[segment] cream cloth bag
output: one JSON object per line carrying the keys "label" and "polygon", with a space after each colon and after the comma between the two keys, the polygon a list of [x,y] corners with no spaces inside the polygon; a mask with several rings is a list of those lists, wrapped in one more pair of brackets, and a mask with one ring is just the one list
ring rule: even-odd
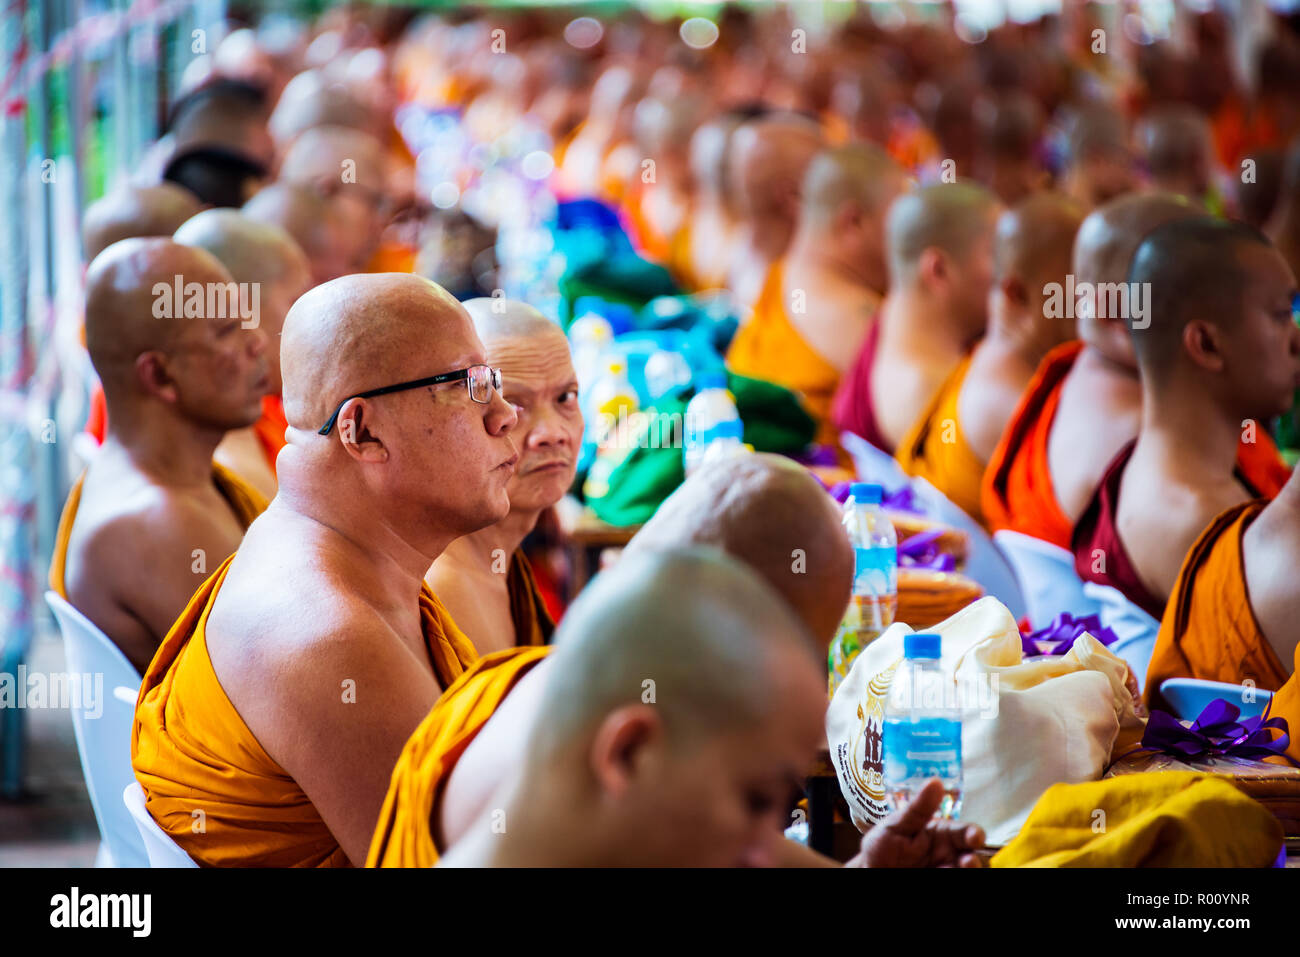
{"label": "cream cloth bag", "polygon": [[[989,845],[1002,845],[1016,835],[1041,794],[1053,784],[1097,780],[1103,773],[1121,729],[1136,733],[1142,725],[1126,682],[1127,665],[1090,635],[1081,635],[1067,655],[1024,662],[1018,628],[1009,610],[994,598],[985,596],[930,630],[942,636],[942,666],[953,678],[954,697],[963,710],[963,819],[984,827]],[[860,653],[830,702],[826,726],[831,758],[855,824],[863,831],[889,813],[882,777],[881,725],[890,683],[903,658],[903,637],[914,629],[897,622]]]}

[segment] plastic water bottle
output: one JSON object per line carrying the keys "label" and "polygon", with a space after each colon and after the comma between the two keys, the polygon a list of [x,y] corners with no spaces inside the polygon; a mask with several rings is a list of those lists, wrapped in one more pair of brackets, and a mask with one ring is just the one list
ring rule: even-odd
{"label": "plastic water bottle", "polygon": [[657,349],[647,358],[644,369],[647,391],[650,400],[655,401],[676,388],[689,382],[691,375],[690,365],[681,353],[664,349]]}
{"label": "plastic water bottle", "polygon": [[706,457],[716,457],[743,449],[743,426],[732,395],[728,390],[725,373],[715,372],[700,376],[698,390],[688,404],[685,412],[683,454],[685,472],[688,477],[703,463]]}
{"label": "plastic water bottle", "polygon": [[610,323],[597,312],[589,311],[578,316],[571,324],[568,330],[568,336],[572,345],[573,361],[579,384],[580,392],[592,388],[595,380],[601,369],[601,354],[613,342],[613,332]]}
{"label": "plastic water bottle", "polygon": [[932,633],[915,633],[904,637],[904,660],[894,675],[885,705],[882,728],[885,790],[895,808],[903,807],[932,777],[940,778],[945,787],[945,797],[938,812],[940,817],[953,818],[960,814],[962,791],[962,732],[961,713],[953,685],[940,666],[941,637]]}
{"label": "plastic water bottle", "polygon": [[894,528],[880,507],[883,491],[879,484],[853,483],[843,509],[843,524],[854,549],[855,565],[853,584],[849,604],[836,635],[831,644],[828,664],[831,694],[848,673],[857,654],[893,623],[897,610],[897,540]]}
{"label": "plastic water bottle", "polygon": [[638,397],[628,378],[624,361],[621,356],[614,355],[605,357],[603,371],[592,385],[589,397],[590,415],[597,424],[598,441],[603,441],[619,429],[628,427],[630,416],[639,410]]}

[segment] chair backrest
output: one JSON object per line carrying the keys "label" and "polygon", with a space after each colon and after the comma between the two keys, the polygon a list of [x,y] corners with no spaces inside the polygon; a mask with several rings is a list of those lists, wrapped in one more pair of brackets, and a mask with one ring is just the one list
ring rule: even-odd
{"label": "chair backrest", "polygon": [[910,480],[892,456],[872,445],[864,439],[852,432],[843,432],[841,436],[841,444],[852,460],[859,480],[883,485],[888,489],[892,489]]}
{"label": "chair backrest", "polygon": [[984,529],[975,521],[924,478],[912,478],[911,483],[916,498],[929,515],[936,520],[965,532],[970,543],[964,573],[983,587],[986,593],[995,597],[1005,605],[1018,622],[1027,615],[1027,607],[1021,586],[1012,567]]}
{"label": "chair backrest", "polygon": [[1009,562],[1022,588],[1030,624],[1035,629],[1045,627],[1063,611],[1077,617],[1099,613],[1101,604],[1084,593],[1084,584],[1075,571],[1073,554],[1051,543],[1012,530],[999,530],[993,534],[992,541]]}
{"label": "chair backrest", "polygon": [[88,619],[52,590],[45,597],[57,620],[64,639],[67,673],[78,677],[84,691],[72,696],[70,711],[85,780],[101,835],[117,867],[147,867],[147,856],[137,830],[121,802],[122,789],[134,779],[130,755],[130,745],[134,706],[142,678],[118,648]]}
{"label": "chair backrest", "polygon": [[1145,687],[1147,671],[1160,625],[1159,621],[1130,601],[1118,589],[1092,582],[1085,582],[1083,586],[1084,594],[1099,604],[1098,612],[1102,625],[1111,629],[1117,635],[1117,641],[1109,647],[1113,653],[1127,662],[1132,670],[1141,689]]}
{"label": "chair backrest", "polygon": [[1169,678],[1160,684],[1160,693],[1172,709],[1176,718],[1195,719],[1212,700],[1224,699],[1241,709],[1241,717],[1261,716],[1272,697],[1272,692],[1248,686],[1191,678]]}
{"label": "chair backrest", "polygon": [[148,812],[144,792],[138,781],[132,781],[121,793],[122,802],[138,830],[139,835],[147,852],[148,866],[154,868],[196,868],[197,864],[189,856],[157,823]]}

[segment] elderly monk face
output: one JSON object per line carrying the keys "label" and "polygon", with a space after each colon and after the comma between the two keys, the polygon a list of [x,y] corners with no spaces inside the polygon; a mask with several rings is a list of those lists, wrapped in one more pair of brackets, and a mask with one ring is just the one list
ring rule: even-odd
{"label": "elderly monk face", "polygon": [[560,500],[573,483],[584,421],[578,404],[576,379],[567,339],[557,325],[550,330],[525,336],[487,339],[488,363],[502,370],[504,399],[513,406],[519,419],[511,434],[521,456],[508,489],[512,509],[531,511],[547,508]]}
{"label": "elderly monk face", "polygon": [[769,665],[770,708],[764,718],[744,728],[681,744],[666,740],[663,750],[647,754],[639,766],[642,773],[628,796],[634,826],[648,830],[641,839],[649,855],[642,863],[652,866],[722,867],[774,865],[774,852],[791,822],[788,808],[823,740],[826,703],[824,680],[808,656],[791,647],[775,652]]}

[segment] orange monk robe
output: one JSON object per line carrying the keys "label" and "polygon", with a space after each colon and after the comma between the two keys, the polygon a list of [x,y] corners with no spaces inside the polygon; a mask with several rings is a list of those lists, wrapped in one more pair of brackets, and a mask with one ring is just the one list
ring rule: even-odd
{"label": "orange monk robe", "polygon": [[388,791],[366,861],[366,867],[431,867],[446,849],[437,847],[430,822],[435,821],[444,786],[457,761],[519,680],[550,653],[550,647],[508,649],[481,658],[446,691],[408,741],[395,766]]}
{"label": "orange monk robe", "polygon": [[[1291,675],[1281,686],[1275,694],[1271,703],[1269,711],[1270,717],[1281,717],[1287,720],[1289,731],[1289,744],[1287,752],[1292,758],[1300,760],[1300,675],[1300,646],[1298,644]],[[1283,763],[1281,759],[1267,759],[1279,764]]]}
{"label": "orange monk robe", "polygon": [[[143,678],[132,731],[132,763],[152,818],[201,866],[258,866],[291,867],[351,866],[347,856],[301,788],[264,750],[226,695],[211,663],[204,635],[208,617],[229,568],[228,558],[198,590],[163,642]],[[428,659],[442,687],[449,687],[479,656],[427,586],[419,598]]]}
{"label": "orange monk robe", "polygon": [[281,396],[268,394],[262,398],[262,414],[252,427],[255,436],[266,457],[269,465],[274,473],[279,452],[286,444],[285,432],[288,427]]}
{"label": "orange monk robe", "polygon": [[555,625],[538,586],[530,563],[522,549],[517,549],[512,555],[507,574],[507,587],[509,596],[511,617],[515,628],[515,646],[543,646],[548,643],[555,629]]}
{"label": "orange monk robe", "polygon": [[1160,684],[1168,678],[1182,677],[1233,683],[1249,680],[1262,690],[1277,691],[1291,675],[1259,628],[1247,594],[1242,549],[1243,534],[1267,504],[1260,499],[1226,509],[1201,534],[1186,557],[1166,607],[1148,670],[1143,696],[1146,706],[1170,710],[1159,694]]}
{"label": "orange monk robe", "polygon": [[1073,524],[1061,509],[1054,492],[1048,462],[1048,441],[1052,424],[1059,402],[1062,384],[1083,346],[1083,342],[1071,341],[1052,349],[1040,363],[985,470],[980,492],[980,503],[985,522],[990,531],[1009,529],[1047,541],[1069,550]]}
{"label": "orange monk robe", "polygon": [[731,370],[742,375],[774,382],[799,394],[806,410],[818,424],[816,442],[838,450],[838,433],[830,419],[831,407],[840,378],[838,370],[810,346],[788,317],[785,307],[782,280],[782,263],[778,261],[770,267],[749,321],[739,328],[727,352],[726,363]]}
{"label": "orange monk robe", "polygon": [[635,247],[642,257],[657,264],[669,266],[674,236],[665,235],[654,227],[645,212],[644,205],[648,201],[649,192],[647,185],[638,181],[627,193],[621,206],[631,227],[631,238]]}
{"label": "orange monk robe", "polygon": [[[224,466],[213,461],[213,481],[245,529],[266,509],[268,503],[265,497]],[[61,517],[55,540],[49,575],[49,587],[67,601],[65,581],[67,549],[79,505],[85,476],[84,472],[72,486]]]}
{"label": "orange monk robe", "polygon": [[982,524],[985,520],[981,509],[980,490],[985,466],[968,443],[960,426],[957,407],[961,389],[969,370],[971,358],[968,354],[953,370],[899,445],[895,457],[902,469],[911,476],[925,479],[968,515]]}
{"label": "orange monk robe", "polygon": [[375,250],[362,271],[372,273],[386,273],[391,272],[414,273],[417,250],[406,244],[384,240]]}
{"label": "orange monk robe", "polygon": [[1253,441],[1247,441],[1245,437],[1239,442],[1236,464],[1238,470],[1254,492],[1259,496],[1270,500],[1276,497],[1291,475],[1291,469],[1285,464],[1273,439],[1261,425],[1256,424],[1252,434]]}
{"label": "orange monk robe", "polygon": [[96,383],[90,392],[88,416],[84,431],[95,439],[96,445],[102,445],[107,433],[107,411],[105,395],[101,384]]}

